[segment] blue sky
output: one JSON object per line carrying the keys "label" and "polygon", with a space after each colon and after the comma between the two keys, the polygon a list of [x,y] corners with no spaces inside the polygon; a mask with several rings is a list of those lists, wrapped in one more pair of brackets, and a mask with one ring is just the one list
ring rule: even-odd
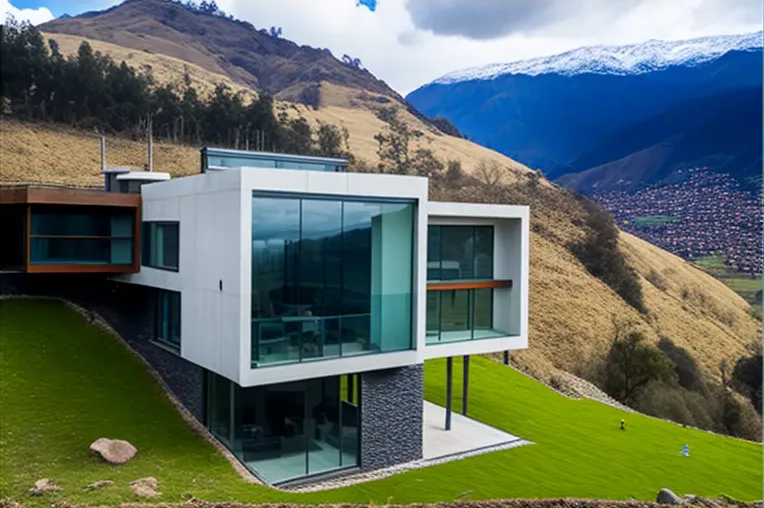
{"label": "blue sky", "polygon": [[11,2],[17,9],[26,9],[24,8],[36,9],[42,7],[48,8],[54,16],[59,16],[65,13],[72,14],[76,14],[92,10],[100,9],[115,2],[100,0],[12,0]]}
{"label": "blue sky", "polygon": [[[114,0],[104,0],[14,0],[11,2],[17,9],[37,9],[43,7],[49,9],[54,16],[58,17],[65,13],[73,15],[92,10],[98,10],[116,3]],[[378,0],[356,0],[357,6],[365,6],[372,12],[376,11]]]}

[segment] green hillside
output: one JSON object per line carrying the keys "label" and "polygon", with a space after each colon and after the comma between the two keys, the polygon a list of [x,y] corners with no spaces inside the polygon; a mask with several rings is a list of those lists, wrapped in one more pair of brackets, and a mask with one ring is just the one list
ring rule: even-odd
{"label": "green hillside", "polygon": [[[347,488],[311,494],[292,494],[245,483],[210,445],[188,428],[140,362],[109,335],[88,325],[82,317],[59,302],[39,300],[0,300],[0,454],[0,496],[47,506],[53,500],[105,504],[135,500],[126,483],[143,476],[157,477],[164,502],[188,499],[327,503],[348,502],[384,504],[392,495],[394,502],[452,501],[468,491],[471,499],[526,497],[653,498],[661,487],[710,497],[725,494],[738,499],[753,500],[761,497],[762,446],[692,430],[646,417],[624,413],[592,401],[573,401],[510,369],[486,359],[476,357],[472,363],[470,405],[471,416],[536,443],[532,445],[457,461]],[[88,443],[99,437],[116,437],[129,440],[140,450],[135,460],[116,468],[102,463],[88,453]],[[445,362],[435,361],[426,363],[426,398],[442,404],[445,390]],[[63,493],[32,499],[24,493],[35,480],[48,477],[65,487]],[[90,493],[83,486],[104,479],[116,481],[116,486]],[[689,444],[691,457],[681,457],[680,447]],[[628,430],[619,431],[620,418],[626,417]]]}

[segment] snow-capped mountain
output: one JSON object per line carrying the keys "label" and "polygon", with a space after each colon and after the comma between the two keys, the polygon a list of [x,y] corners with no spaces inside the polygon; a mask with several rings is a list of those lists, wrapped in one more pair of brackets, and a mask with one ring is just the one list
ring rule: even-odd
{"label": "snow-capped mountain", "polygon": [[754,33],[737,35],[711,36],[681,41],[664,41],[652,40],[639,44],[616,46],[597,46],[583,47],[553,56],[541,57],[509,63],[494,64],[455,71],[435,80],[431,84],[448,84],[476,80],[490,80],[505,75],[522,75],[535,76],[543,74],[554,74],[569,76],[578,74],[633,75],[657,71],[673,66],[695,66],[715,60],[731,51],[751,51],[760,50],[764,45],[764,31]]}
{"label": "snow-capped mountain", "polygon": [[555,56],[455,72],[419,88],[407,96],[408,102],[429,117],[445,117],[470,139],[544,172],[551,179],[566,173],[588,169],[574,166],[584,154],[599,150],[604,139],[616,132],[659,115],[682,102],[714,95],[762,86],[762,59],[764,31],[752,34],[710,37],[674,42],[648,41],[642,44],[615,47],[599,46],[581,48]]}

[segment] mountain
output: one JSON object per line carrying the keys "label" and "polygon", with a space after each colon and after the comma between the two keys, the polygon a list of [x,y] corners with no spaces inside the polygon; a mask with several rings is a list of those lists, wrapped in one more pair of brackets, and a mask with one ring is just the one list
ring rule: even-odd
{"label": "mountain", "polygon": [[556,180],[560,184],[583,193],[618,191],[633,192],[649,185],[681,181],[680,171],[701,166],[720,173],[733,175],[744,184],[754,187],[756,178],[761,176],[762,153],[762,86],[752,87],[719,93],[682,102],[654,117],[627,127],[607,137],[596,147],[573,161],[569,166],[571,172],[563,175]]}
{"label": "mountain", "polygon": [[553,180],[569,170],[568,164],[600,144],[605,137],[640,121],[645,121],[681,101],[760,84],[762,73],[762,33],[738,36],[721,36],[677,42],[649,41],[643,44],[627,46],[582,48],[555,56],[456,72],[425,85],[406,96],[412,104],[430,117],[445,116],[468,138],[542,171]]}
{"label": "mountain", "polygon": [[695,66],[712,61],[731,51],[754,51],[761,48],[764,32],[738,35],[702,37],[686,41],[666,41],[650,40],[641,44],[618,46],[597,46],[583,47],[554,56],[537,58],[505,64],[496,64],[457,71],[433,81],[434,84],[449,84],[467,81],[495,79],[503,75],[522,74],[532,76],[544,74],[555,74],[569,76],[584,74],[636,75],[665,69],[675,66]]}
{"label": "mountain", "polygon": [[78,16],[53,20],[38,26],[42,32],[75,35],[109,42],[120,46],[150,53],[160,53],[194,63],[211,72],[226,75],[239,84],[268,92],[278,97],[310,104],[318,102],[316,86],[323,81],[388,96],[402,101],[401,97],[386,84],[358,65],[349,65],[335,58],[329,50],[302,46],[264,30],[258,30],[250,23],[226,17],[218,11],[214,13],[190,9],[179,3],[167,0],[128,0],[121,4],[103,11],[91,11]]}

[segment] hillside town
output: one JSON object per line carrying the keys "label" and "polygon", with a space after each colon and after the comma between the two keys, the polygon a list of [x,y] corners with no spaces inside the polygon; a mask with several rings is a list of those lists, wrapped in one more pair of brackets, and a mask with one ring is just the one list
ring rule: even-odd
{"label": "hillside town", "polygon": [[762,260],[762,217],[761,206],[753,192],[742,190],[737,182],[728,175],[713,173],[704,168],[689,169],[684,182],[668,185],[656,186],[634,193],[612,192],[595,195],[595,199],[609,210],[623,229],[688,260],[695,260],[707,256],[724,256],[726,265],[733,270],[753,275],[761,272]]}

